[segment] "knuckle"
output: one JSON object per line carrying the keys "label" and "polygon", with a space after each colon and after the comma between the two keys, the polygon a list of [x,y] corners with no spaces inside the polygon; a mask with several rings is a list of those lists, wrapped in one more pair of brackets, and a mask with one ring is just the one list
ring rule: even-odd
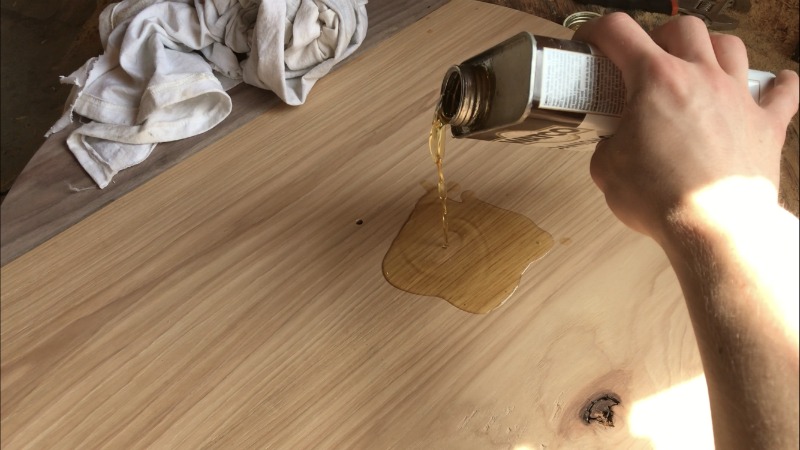
{"label": "knuckle", "polygon": [[597,147],[590,161],[590,175],[594,182],[602,191],[606,190],[608,184],[607,179],[608,174],[606,169],[607,165],[606,159],[607,153],[605,146],[603,146],[604,142],[602,142]]}
{"label": "knuckle", "polygon": [[686,27],[701,29],[705,32],[707,29],[706,23],[701,19],[695,16],[687,15],[679,16],[679,20],[682,20]]}
{"label": "knuckle", "polygon": [[729,51],[746,52],[746,48],[744,43],[738,36],[726,34],[712,34],[711,37],[715,45],[719,47]]}
{"label": "knuckle", "polygon": [[660,33],[664,38],[673,37],[680,34],[699,31],[702,33],[708,33],[706,24],[703,20],[697,17],[689,15],[680,15],[672,18],[662,25],[653,30],[653,33]]}
{"label": "knuckle", "polygon": [[626,14],[621,12],[614,12],[604,15],[585,24],[578,29],[574,35],[573,39],[590,42],[599,39],[606,34],[608,30],[612,30],[620,27],[624,27],[628,25],[632,18]]}
{"label": "knuckle", "polygon": [[634,20],[627,14],[622,12],[614,12],[602,16],[602,20],[606,23],[610,25],[614,25],[625,24],[629,23]]}
{"label": "knuckle", "polygon": [[679,81],[683,69],[676,59],[668,56],[663,57],[649,58],[641,61],[642,71],[645,77],[650,81],[648,85],[656,87],[661,87],[666,88],[671,91],[678,89],[686,84]]}

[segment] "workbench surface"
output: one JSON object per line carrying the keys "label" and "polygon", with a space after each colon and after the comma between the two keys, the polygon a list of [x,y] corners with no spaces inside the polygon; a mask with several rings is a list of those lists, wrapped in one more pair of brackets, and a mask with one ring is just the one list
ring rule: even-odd
{"label": "workbench surface", "polygon": [[[519,145],[463,140],[449,142],[445,167],[455,202],[466,189],[487,202],[526,216],[552,235],[556,246],[523,274],[519,288],[505,304],[487,315],[468,314],[437,298],[417,296],[397,289],[384,280],[380,263],[418,199],[436,179],[426,145],[432,111],[446,67],[522,30],[568,38],[568,30],[530,15],[483,3],[460,0],[449,3],[363,52],[319,82],[306,105],[295,108],[277,104],[249,120],[122,197],[96,199],[108,205],[2,267],[2,396],[1,432],[4,448],[368,448],[439,449],[646,448],[668,444],[707,448],[712,439],[702,367],[678,283],[664,254],[652,241],[625,228],[612,216],[588,175],[589,153],[533,150]],[[585,418],[585,411],[613,410],[613,427]]]}

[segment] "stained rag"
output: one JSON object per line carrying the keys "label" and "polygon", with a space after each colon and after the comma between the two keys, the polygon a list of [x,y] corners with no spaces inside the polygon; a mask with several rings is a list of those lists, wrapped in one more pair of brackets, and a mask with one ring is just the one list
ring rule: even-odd
{"label": "stained rag", "polygon": [[67,137],[67,146],[100,188],[106,187],[115,174],[146,159],[157,143],[178,140],[202,133],[216,126],[231,112],[232,102],[226,91],[241,82],[272,91],[289,105],[303,104],[312,86],[336,64],[356,50],[364,39],[367,29],[366,0],[129,0],[109,5],[102,12],[99,25],[103,54],[90,60],[60,82],[74,85],[63,114],[46,135],[63,130],[81,115],[83,123]]}

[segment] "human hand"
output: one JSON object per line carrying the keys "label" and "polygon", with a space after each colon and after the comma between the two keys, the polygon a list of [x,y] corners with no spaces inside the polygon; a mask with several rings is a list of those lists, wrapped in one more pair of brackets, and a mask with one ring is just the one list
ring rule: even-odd
{"label": "human hand", "polygon": [[798,109],[798,75],[790,71],[781,71],[758,105],[750,96],[747,86],[748,61],[744,44],[735,36],[709,33],[701,20],[687,16],[677,18],[648,34],[626,14],[615,13],[584,24],[573,39],[586,41],[612,60],[622,73],[627,93],[626,106],[617,134],[598,145],[591,162],[591,175],[604,194],[611,210],[626,225],[659,241],[663,246],[678,214],[688,221],[703,222],[716,227],[725,227],[737,213],[754,214],[752,206],[777,206],[780,154],[788,122]]}

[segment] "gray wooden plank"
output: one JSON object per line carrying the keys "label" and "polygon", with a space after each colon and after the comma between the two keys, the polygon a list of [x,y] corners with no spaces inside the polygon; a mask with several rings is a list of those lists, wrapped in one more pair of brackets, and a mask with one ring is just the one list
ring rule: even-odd
{"label": "gray wooden plank", "polygon": [[[229,91],[233,102],[233,111],[221,124],[206,133],[179,141],[159,144],[149,158],[135,167],[120,172],[106,189],[99,189],[82,169],[66,146],[67,129],[48,138],[19,176],[0,208],[0,267],[10,262],[173,166],[206,147],[271,108],[286,107],[273,93],[247,85],[240,85]],[[360,48],[351,58],[382,41],[446,3],[446,0],[370,0],[367,6],[369,18],[368,35]]]}

